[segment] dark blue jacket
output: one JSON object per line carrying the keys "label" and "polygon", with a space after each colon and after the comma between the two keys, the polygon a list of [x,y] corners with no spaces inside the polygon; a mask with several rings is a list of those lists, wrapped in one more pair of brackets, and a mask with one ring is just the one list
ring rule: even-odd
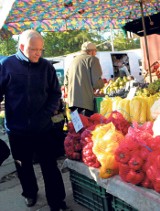
{"label": "dark blue jacket", "polygon": [[11,133],[22,134],[32,134],[36,133],[45,132],[52,127],[51,115],[52,116],[54,111],[58,109],[58,103],[61,97],[61,92],[59,84],[54,67],[45,59],[41,58],[38,63],[32,63],[25,57],[21,51],[18,51],[16,54],[11,56],[0,62],[0,102],[5,98],[5,103],[6,127],[7,131]]}

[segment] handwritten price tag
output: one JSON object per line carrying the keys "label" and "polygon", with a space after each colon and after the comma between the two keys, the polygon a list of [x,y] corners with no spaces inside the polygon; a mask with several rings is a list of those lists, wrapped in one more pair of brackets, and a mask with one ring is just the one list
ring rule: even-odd
{"label": "handwritten price tag", "polygon": [[78,113],[76,109],[75,111],[71,113],[71,119],[76,132],[77,133],[78,132],[84,127],[80,118],[79,114]]}

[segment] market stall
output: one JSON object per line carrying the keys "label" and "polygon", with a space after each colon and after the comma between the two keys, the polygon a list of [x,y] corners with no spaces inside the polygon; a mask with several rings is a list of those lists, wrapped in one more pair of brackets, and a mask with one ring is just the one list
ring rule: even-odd
{"label": "market stall", "polygon": [[[160,104],[160,97],[159,93],[160,87],[160,81],[158,78],[155,82],[148,84],[140,84],[135,81],[124,81],[118,78],[114,81],[108,82],[107,86],[103,89],[107,92],[101,96],[95,96],[95,113],[89,117],[79,114],[83,126],[77,132],[73,121],[68,122],[68,133],[64,141],[64,145],[67,158],[64,163],[63,169],[68,168],[70,172],[70,179],[72,184],[74,200],[93,210],[101,211],[105,210],[124,211],[149,210],[158,211],[160,203],[159,197],[160,191],[160,184],[159,180],[160,176],[160,146],[159,119],[160,112],[159,108]],[[123,81],[123,92],[118,92],[119,82],[122,86]],[[115,86],[114,96],[110,96],[111,87],[113,92]],[[124,95],[126,91],[126,97]],[[94,188],[89,188],[94,186]]]}
{"label": "market stall", "polygon": [[[86,205],[94,210],[109,210],[109,203],[114,210],[133,210],[158,211],[160,202],[159,199],[160,188],[159,173],[158,155],[155,154],[157,162],[155,167],[151,161],[145,169],[141,167],[147,162],[149,151],[153,151],[160,142],[159,137],[156,140],[158,144],[151,145],[145,142],[145,135],[140,143],[136,138],[139,134],[133,136],[139,144],[144,144],[148,151],[142,161],[140,169],[133,163],[130,164],[137,169],[132,170],[132,177],[126,179],[121,173],[121,169],[115,157],[115,152],[127,134],[129,128],[133,132],[132,128],[139,130],[141,125],[148,121],[153,122],[150,112],[151,105],[159,98],[159,94],[152,97],[153,93],[159,92],[159,84],[153,84],[149,87],[140,87],[130,90],[127,86],[127,81],[120,78],[116,81],[110,80],[103,90],[104,97],[96,98],[96,106],[95,114],[89,120],[80,115],[83,124],[82,131],[75,131],[71,121],[68,125],[69,132],[66,137],[65,142],[65,147],[67,159],[64,164],[71,171],[71,182],[75,184],[73,187],[74,198],[84,188],[85,190],[79,199],[79,203]],[[144,15],[148,17],[152,14],[157,14],[160,3],[155,0],[151,1],[123,1],[119,0],[107,2],[91,1],[83,1],[79,2],[75,1],[33,1],[15,0],[10,11],[1,25],[0,30],[0,36],[5,37],[15,34],[20,34],[24,29],[32,28],[40,32],[55,31],[62,31],[91,29],[102,30],[108,28],[118,28],[123,26],[126,22],[130,22],[133,19],[140,18]],[[82,179],[81,174],[85,176],[84,180],[96,187],[97,191],[93,192],[89,188],[85,188],[78,183],[76,176]],[[108,141],[111,150],[107,150],[108,146],[103,143],[104,150],[98,150],[101,148],[100,144],[101,140]],[[159,65],[155,72],[159,79]],[[135,88],[133,83],[128,83],[130,88]],[[154,169],[154,174],[146,173]],[[133,174],[139,177],[134,181]],[[149,178],[148,184],[144,179]],[[95,200],[97,204],[96,209],[94,205]],[[148,125],[145,125],[145,133]],[[120,208],[120,202],[124,208]],[[125,165],[129,164],[127,159]],[[149,187],[144,188],[142,184]],[[152,139],[151,134],[149,134],[150,139]],[[79,188],[76,193],[75,188]],[[126,97],[130,92],[129,98]],[[88,203],[89,199],[93,202]],[[95,137],[92,141],[92,135]],[[104,195],[104,189],[107,194]],[[84,197],[90,195],[90,198]],[[132,125],[136,120],[136,124]],[[130,169],[126,173],[127,176]],[[95,130],[94,136],[92,133]],[[118,202],[118,199],[123,200]],[[92,179],[88,181],[87,178]],[[98,203],[100,208],[98,209]]]}

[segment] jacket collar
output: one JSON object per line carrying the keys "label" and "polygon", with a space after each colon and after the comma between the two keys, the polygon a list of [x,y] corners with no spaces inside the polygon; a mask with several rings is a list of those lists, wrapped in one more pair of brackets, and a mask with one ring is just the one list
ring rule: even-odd
{"label": "jacket collar", "polygon": [[19,51],[16,53],[16,56],[19,60],[27,62],[30,62],[30,60],[23,54],[21,50],[17,50]]}
{"label": "jacket collar", "polygon": [[88,55],[87,52],[83,51],[82,52],[81,50],[80,55]]}
{"label": "jacket collar", "polygon": [[37,65],[40,61],[40,58],[39,61],[37,63],[33,63],[25,56],[20,49],[19,49],[16,54],[17,59],[19,59],[22,63],[26,63],[24,62],[28,63],[32,63],[33,65]]}

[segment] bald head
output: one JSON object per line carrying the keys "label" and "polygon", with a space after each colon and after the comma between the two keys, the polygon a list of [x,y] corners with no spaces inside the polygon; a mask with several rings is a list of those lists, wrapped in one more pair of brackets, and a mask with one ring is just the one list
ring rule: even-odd
{"label": "bald head", "polygon": [[19,42],[19,48],[26,57],[32,62],[38,62],[39,58],[41,57],[44,45],[43,37],[37,31],[33,30],[26,30],[20,35]]}
{"label": "bald head", "polygon": [[20,34],[19,43],[19,47],[20,45],[20,44],[24,44],[30,41],[30,39],[34,38],[38,38],[43,40],[43,38],[40,33],[34,30],[27,30],[23,32]]}

